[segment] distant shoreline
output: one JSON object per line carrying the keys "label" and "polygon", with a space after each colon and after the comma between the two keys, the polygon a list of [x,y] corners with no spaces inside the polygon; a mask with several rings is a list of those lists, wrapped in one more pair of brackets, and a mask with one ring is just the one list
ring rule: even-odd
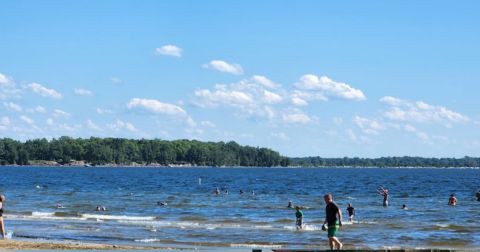
{"label": "distant shoreline", "polygon": [[57,164],[49,163],[48,164],[42,163],[35,163],[31,164],[27,164],[23,165],[14,164],[0,165],[0,167],[49,167],[82,168],[90,168],[94,167],[105,168],[207,168],[217,168],[228,169],[237,168],[254,169],[259,168],[282,169],[294,169],[298,168],[309,169],[328,169],[332,168],[337,169],[423,169],[421,168],[430,169],[480,169],[480,167],[466,166],[447,166],[443,167],[433,166],[273,166],[269,167],[253,166],[209,166],[186,164],[170,164],[166,165],[156,164],[104,164],[94,165],[72,164],[63,164],[55,163]]}

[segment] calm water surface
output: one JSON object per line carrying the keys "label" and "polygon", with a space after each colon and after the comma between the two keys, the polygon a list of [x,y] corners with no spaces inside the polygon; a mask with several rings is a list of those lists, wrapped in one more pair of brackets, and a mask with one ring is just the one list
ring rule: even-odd
{"label": "calm water surface", "polygon": [[[301,248],[326,247],[326,232],[321,231],[325,208],[322,195],[328,192],[334,193],[334,199],[344,212],[348,201],[353,204],[357,212],[355,223],[346,223],[339,235],[346,246],[378,248],[391,247],[439,247],[480,248],[480,204],[473,195],[480,187],[480,169],[320,169],[232,168],[104,168],[0,167],[0,191],[6,195],[5,212],[7,229],[18,239],[72,240],[123,244],[188,247],[216,246],[229,247],[244,247],[253,246]],[[296,231],[294,227],[294,210],[285,208],[290,199],[294,205],[304,206],[306,230]],[[391,192],[390,207],[382,208],[382,197],[375,192],[379,185],[387,187]],[[455,207],[447,206],[448,196],[455,192],[460,203]],[[217,186],[230,193],[214,196],[213,191]],[[95,212],[96,205],[107,206],[106,212]],[[164,201],[169,204],[163,207],[157,206],[157,201]],[[410,210],[400,210],[402,204],[406,204]],[[56,209],[57,202],[66,208]],[[240,189],[246,192],[242,195],[238,194]]]}

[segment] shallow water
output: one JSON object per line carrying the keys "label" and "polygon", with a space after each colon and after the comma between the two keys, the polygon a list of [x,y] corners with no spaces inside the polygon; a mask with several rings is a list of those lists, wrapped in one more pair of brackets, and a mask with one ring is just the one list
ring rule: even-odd
{"label": "shallow water", "polygon": [[[6,228],[13,233],[14,238],[33,239],[72,240],[126,244],[192,247],[207,246],[248,247],[296,247],[300,248],[321,247],[326,246],[326,233],[321,231],[325,208],[322,195],[328,192],[333,193],[334,199],[344,212],[348,202],[352,203],[358,213],[354,223],[346,223],[338,235],[346,246],[378,248],[389,247],[436,247],[469,248],[480,247],[480,204],[473,195],[480,187],[480,169],[398,169],[256,168],[120,168],[0,167],[0,190],[8,197],[5,204]],[[294,225],[294,210],[285,208],[289,200],[304,207],[306,228],[296,232]],[[380,184],[390,189],[390,207],[382,207],[382,197],[374,192]],[[455,192],[460,203],[454,207],[447,206],[448,195]],[[217,186],[230,193],[217,196],[212,193]],[[94,211],[97,205],[107,206],[107,211]],[[157,206],[157,201],[165,201],[168,205],[163,207]],[[410,210],[400,210],[401,204],[406,204]],[[57,202],[66,208],[56,209]],[[238,194],[240,189],[246,192],[242,195]]]}

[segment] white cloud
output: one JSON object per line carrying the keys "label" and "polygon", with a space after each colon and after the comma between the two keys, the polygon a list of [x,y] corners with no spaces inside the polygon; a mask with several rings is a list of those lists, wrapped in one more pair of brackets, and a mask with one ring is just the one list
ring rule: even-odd
{"label": "white cloud", "polygon": [[178,106],[173,104],[165,103],[159,101],[154,99],[148,99],[134,98],[126,105],[130,109],[139,109],[153,113],[158,114],[162,114],[171,116],[179,118],[183,120],[191,127],[197,126],[195,122],[188,114],[185,110]]}
{"label": "white cloud", "polygon": [[364,136],[357,136],[352,129],[350,129],[350,128],[346,130],[347,135],[350,140],[355,143],[360,144],[364,144],[372,142],[368,137]]}
{"label": "white cloud", "polygon": [[3,104],[6,108],[16,112],[20,112],[22,111],[22,107],[19,105],[12,102],[4,102]]}
{"label": "white cloud", "polygon": [[417,137],[421,140],[425,142],[429,142],[430,138],[427,133],[420,131],[413,126],[408,124],[406,124],[405,126],[404,124],[404,129],[406,132],[414,134]]}
{"label": "white cloud", "polygon": [[46,124],[50,126],[53,126],[54,124],[54,120],[52,118],[48,118],[46,121]]}
{"label": "white cloud", "polygon": [[17,88],[16,84],[14,83],[12,79],[3,74],[0,73],[0,100],[6,100],[12,98],[16,98],[20,96],[21,90]]}
{"label": "white cloud", "polygon": [[192,103],[200,107],[207,108],[222,106],[239,110],[240,113],[236,114],[236,116],[245,117],[254,117],[271,119],[275,118],[277,113],[273,105],[277,105],[283,102],[286,96],[284,91],[279,85],[275,85],[275,90],[271,89],[272,85],[265,85],[266,76],[262,78],[263,84],[256,80],[252,76],[252,78],[242,80],[238,82],[226,85],[224,84],[216,84],[213,90],[205,89],[197,90],[194,94],[195,97]]}
{"label": "white cloud", "polygon": [[57,118],[59,117],[68,118],[72,115],[71,114],[59,109],[55,109],[53,113],[53,117]]}
{"label": "white cloud", "polygon": [[464,123],[472,121],[470,118],[457,112],[452,111],[442,106],[431,105],[426,103],[422,101],[412,102],[400,99],[393,97],[387,96],[380,99],[380,101],[390,105],[390,108],[383,113],[385,117],[391,120],[403,121],[418,122],[438,122],[443,123],[447,126],[451,123]]}
{"label": "white cloud", "polygon": [[158,55],[164,55],[177,57],[181,57],[182,55],[182,49],[174,45],[172,45],[168,44],[170,45],[165,45],[159,48],[156,48],[155,50],[155,54]]}
{"label": "white cloud", "polygon": [[277,88],[280,86],[269,79],[267,77],[258,75],[254,75],[253,77],[252,75],[252,80],[259,84],[260,84],[266,88],[273,89]]}
{"label": "white cloud", "polygon": [[112,76],[110,79],[112,83],[117,84],[119,84],[123,82],[122,79],[121,79],[118,77]]}
{"label": "white cloud", "polygon": [[228,73],[236,75],[240,75],[243,74],[243,70],[241,66],[238,64],[233,64],[220,60],[213,60],[208,63],[202,65],[203,68],[216,70],[222,72]]}
{"label": "white cloud", "polygon": [[186,111],[180,107],[176,105],[167,103],[164,103],[154,99],[148,99],[134,98],[130,100],[130,101],[127,105],[128,109],[140,108],[145,110],[151,112],[159,114],[176,115],[184,116],[187,115]]}
{"label": "white cloud", "polygon": [[11,122],[9,118],[10,117],[4,116],[0,118],[0,130],[7,130],[7,129],[10,125]]}
{"label": "white cloud", "polygon": [[96,112],[101,115],[106,114],[112,114],[113,112],[112,110],[100,108],[96,108]]}
{"label": "white cloud", "polygon": [[215,106],[222,103],[225,104],[229,104],[234,106],[237,105],[248,105],[253,103],[252,97],[248,94],[244,92],[235,90],[227,90],[225,86],[221,85],[217,85],[214,92],[206,89],[195,91],[195,96],[204,99],[204,105]]}
{"label": "white cloud", "polygon": [[365,133],[367,134],[371,134],[375,135],[379,133],[379,131],[384,130],[385,128],[381,123],[375,120],[370,119],[358,116],[355,116],[353,120],[356,125]]}
{"label": "white cloud", "polygon": [[266,90],[264,90],[263,98],[266,103],[271,104],[278,103],[282,101],[283,99],[280,95],[270,91]]}
{"label": "white cloud", "polygon": [[45,108],[41,106],[38,106],[33,110],[39,113],[46,113],[46,109]]}
{"label": "white cloud", "polygon": [[111,124],[109,124],[106,126],[113,130],[121,130],[125,129],[129,131],[134,133],[138,132],[138,131],[135,126],[131,123],[129,122],[125,122],[119,119],[117,119],[115,123]]}
{"label": "white cloud", "polygon": [[90,119],[89,118],[86,122],[86,124],[87,128],[93,130],[97,131],[101,131],[103,130]]}
{"label": "white cloud", "polygon": [[0,84],[7,84],[9,81],[7,77],[1,73],[0,74]]}
{"label": "white cloud", "polygon": [[385,96],[380,99],[380,103],[381,102],[394,106],[399,106],[406,103],[402,100],[391,96]]}
{"label": "white cloud", "polygon": [[289,137],[283,132],[280,132],[276,133],[271,133],[271,136],[275,138],[277,138],[281,140],[285,141],[289,140]]}
{"label": "white cloud", "polygon": [[205,127],[215,128],[216,126],[213,122],[209,121],[204,121],[200,122],[201,125]]}
{"label": "white cloud", "polygon": [[301,76],[299,81],[293,85],[304,92],[314,93],[313,98],[320,97],[326,99],[330,97],[339,98],[349,100],[354,100],[361,101],[366,99],[366,98],[362,91],[358,89],[356,89],[345,83],[337,82],[333,80],[326,76],[319,77],[310,73],[305,75]]}
{"label": "white cloud", "polygon": [[304,124],[310,123],[312,120],[309,116],[298,110],[292,110],[292,111],[284,113],[282,116],[283,121],[287,123]]}
{"label": "white cloud", "polygon": [[93,92],[89,90],[81,88],[75,88],[74,91],[75,94],[79,96],[93,96]]}
{"label": "white cloud", "polygon": [[23,115],[19,117],[21,118],[20,119],[28,124],[33,125],[34,123],[34,121],[30,118],[24,115]]}
{"label": "white cloud", "polygon": [[62,95],[58,92],[53,89],[49,89],[38,83],[32,83],[28,85],[32,91],[42,96],[51,98],[56,99],[61,99],[62,97]]}

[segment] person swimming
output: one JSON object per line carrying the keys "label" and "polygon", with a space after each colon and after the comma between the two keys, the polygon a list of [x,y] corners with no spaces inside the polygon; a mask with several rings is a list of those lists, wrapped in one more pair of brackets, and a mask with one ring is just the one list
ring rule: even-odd
{"label": "person swimming", "polygon": [[293,205],[291,200],[289,200],[288,203],[287,208],[293,208]]}
{"label": "person swimming", "polygon": [[457,198],[456,198],[455,194],[451,194],[449,199],[448,201],[448,205],[452,206],[456,206],[457,202]]}
{"label": "person swimming", "polygon": [[407,206],[404,204],[403,204],[401,208],[403,210],[408,210]]}
{"label": "person swimming", "polygon": [[219,195],[220,194],[220,190],[217,186],[214,192],[215,195]]}
{"label": "person swimming", "polygon": [[163,202],[159,201],[157,203],[158,206],[167,206],[168,205],[167,202]]}
{"label": "person swimming", "polygon": [[244,192],[241,188],[239,192],[240,194],[244,194]]}
{"label": "person swimming", "polygon": [[476,193],[477,201],[480,201],[480,190],[477,192]]}

